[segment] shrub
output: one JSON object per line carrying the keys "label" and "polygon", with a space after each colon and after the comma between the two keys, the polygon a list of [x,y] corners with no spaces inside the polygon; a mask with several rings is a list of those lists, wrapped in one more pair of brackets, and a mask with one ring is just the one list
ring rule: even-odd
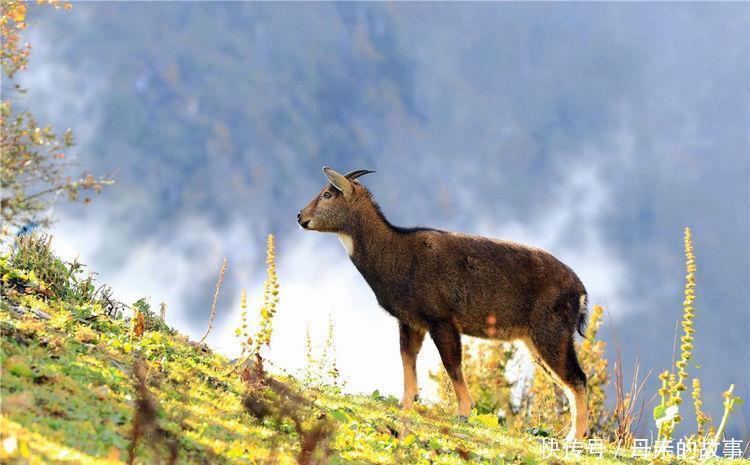
{"label": "shrub", "polygon": [[73,305],[95,305],[105,310],[114,305],[109,296],[111,291],[105,286],[95,288],[92,272],[87,274],[82,264],[77,261],[66,262],[56,257],[51,249],[52,237],[46,235],[30,234],[15,238],[14,246],[0,257],[0,264],[2,276],[3,294],[9,293],[34,294],[46,299],[53,298],[62,300]]}
{"label": "shrub", "polygon": [[176,330],[167,325],[163,319],[155,314],[146,298],[141,298],[132,304],[132,309],[143,316],[143,320],[144,330],[149,331],[158,331],[173,335],[177,334]]}
{"label": "shrub", "polygon": [[[16,85],[15,92],[5,92],[0,108],[0,127],[2,134],[0,145],[0,184],[2,188],[0,199],[0,212],[5,223],[12,226],[33,225],[47,226],[51,220],[44,214],[62,192],[71,200],[80,200],[83,192],[98,192],[113,181],[105,177],[96,178],[85,172],[75,179],[67,174],[70,165],[64,152],[74,146],[72,130],[68,129],[59,137],[49,125],[43,126],[27,111],[14,111],[12,100],[19,95],[23,95],[25,91]],[[16,72],[26,69],[31,46],[27,44],[21,45],[20,34],[26,27],[26,2],[17,0],[4,0],[0,5],[0,34],[2,41],[0,60],[3,76],[11,80]],[[50,1],[57,7],[61,6],[59,1]],[[87,195],[82,198],[85,204],[90,200]],[[69,9],[70,3],[65,3],[65,9]]]}

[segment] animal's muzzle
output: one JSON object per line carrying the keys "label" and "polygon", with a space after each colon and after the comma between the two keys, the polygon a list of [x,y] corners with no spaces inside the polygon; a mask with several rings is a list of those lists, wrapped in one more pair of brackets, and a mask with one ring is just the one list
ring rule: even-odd
{"label": "animal's muzzle", "polygon": [[305,229],[309,229],[308,226],[310,222],[310,220],[308,220],[302,221],[301,217],[301,213],[300,211],[297,215],[297,220],[301,227]]}

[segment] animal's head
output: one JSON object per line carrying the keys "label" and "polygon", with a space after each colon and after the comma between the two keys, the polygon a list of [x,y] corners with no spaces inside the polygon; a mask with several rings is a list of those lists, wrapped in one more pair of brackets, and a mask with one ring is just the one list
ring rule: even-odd
{"label": "animal's head", "polygon": [[304,229],[326,232],[344,232],[360,214],[366,208],[372,204],[369,193],[356,179],[374,171],[362,170],[356,170],[343,175],[328,167],[324,167],[323,172],[330,182],[297,215],[298,222]]}

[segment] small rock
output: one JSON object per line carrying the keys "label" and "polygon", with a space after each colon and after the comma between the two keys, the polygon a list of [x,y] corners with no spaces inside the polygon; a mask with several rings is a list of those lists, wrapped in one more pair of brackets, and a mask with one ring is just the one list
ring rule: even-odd
{"label": "small rock", "polygon": [[23,316],[25,312],[23,308],[21,307],[12,306],[11,308],[10,306],[10,311],[15,317],[19,317]]}
{"label": "small rock", "polygon": [[110,365],[123,373],[127,374],[128,372],[128,370],[121,364],[118,361],[114,360],[110,360]]}
{"label": "small rock", "polygon": [[34,314],[41,319],[45,320],[49,320],[51,318],[49,314],[38,308],[33,308],[29,309],[29,311]]}
{"label": "small rock", "polygon": [[13,315],[17,317],[21,317],[28,313],[34,314],[37,317],[44,320],[48,320],[51,318],[49,314],[45,312],[38,308],[29,308],[18,306],[19,307],[13,306],[9,309]]}

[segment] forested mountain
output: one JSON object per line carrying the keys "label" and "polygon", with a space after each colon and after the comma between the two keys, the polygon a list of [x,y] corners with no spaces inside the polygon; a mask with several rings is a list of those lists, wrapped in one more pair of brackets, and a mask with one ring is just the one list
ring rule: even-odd
{"label": "forested mountain", "polygon": [[[578,269],[594,300],[610,307],[628,372],[637,353],[646,368],[669,365],[682,298],[682,227],[693,226],[698,264],[696,363],[700,363],[707,407],[718,416],[721,391],[733,381],[748,399],[750,313],[748,229],[748,4],[423,4],[172,2],[78,2],[72,12],[32,9],[29,39],[35,46],[29,71],[19,78],[29,90],[28,107],[57,126],[77,130],[79,163],[91,171],[112,173],[118,182],[87,207],[57,207],[61,238],[84,248],[94,268],[150,285],[155,299],[179,296],[178,327],[202,327],[221,255],[233,260],[223,297],[228,308],[249,277],[263,269],[257,251],[268,231],[278,234],[282,261],[289,268],[320,267],[304,244],[329,245],[334,239],[300,233],[294,215],[323,185],[321,166],[379,171],[364,179],[394,224],[421,224],[529,242],[549,249]],[[181,268],[156,271],[148,256]],[[344,263],[345,255],[325,255]]]}

